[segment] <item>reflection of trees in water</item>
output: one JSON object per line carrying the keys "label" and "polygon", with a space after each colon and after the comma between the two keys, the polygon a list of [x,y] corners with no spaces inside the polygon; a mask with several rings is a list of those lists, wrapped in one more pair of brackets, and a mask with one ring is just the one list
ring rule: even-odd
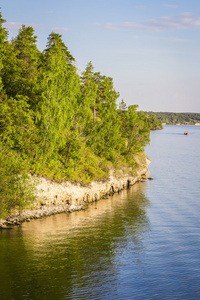
{"label": "reflection of trees in water", "polygon": [[[115,256],[124,251],[131,242],[134,252],[142,251],[143,245],[143,240],[145,233],[149,231],[149,222],[146,213],[146,208],[149,204],[149,200],[145,196],[138,184],[127,191],[123,191],[118,195],[116,194],[108,199],[100,201],[91,205],[88,210],[79,212],[69,215],[65,214],[53,216],[42,220],[34,221],[24,226],[26,232],[23,232],[23,227],[17,232],[15,237],[18,241],[15,245],[14,253],[6,253],[11,259],[11,263],[0,268],[1,273],[7,274],[13,283],[10,288],[13,290],[13,297],[19,297],[20,293],[27,294],[30,298],[38,299],[43,296],[52,299],[61,299],[65,294],[73,298],[73,291],[79,290],[80,294],[87,289],[87,295],[93,295],[92,286],[97,288],[101,282],[109,283],[109,280],[114,280],[115,276]],[[1,251],[3,257],[10,246],[12,247],[12,240],[8,238],[5,246]],[[44,231],[42,235],[38,227],[33,224],[42,225]],[[30,231],[27,236],[27,227],[30,227]],[[14,284],[18,286],[18,289],[14,288]],[[48,228],[52,229],[50,232]]]}
{"label": "reflection of trees in water", "polygon": [[[54,283],[54,278],[56,278],[56,273],[53,273],[53,270],[48,269],[48,252],[45,253],[45,258],[42,262],[42,257],[33,251],[34,247],[30,244],[27,245],[27,240],[24,239],[23,232],[21,227],[15,227],[15,229],[0,232],[0,258],[1,256],[0,265],[0,300],[15,299],[62,299],[62,295],[58,285],[58,290]],[[28,238],[31,237],[31,231]]]}

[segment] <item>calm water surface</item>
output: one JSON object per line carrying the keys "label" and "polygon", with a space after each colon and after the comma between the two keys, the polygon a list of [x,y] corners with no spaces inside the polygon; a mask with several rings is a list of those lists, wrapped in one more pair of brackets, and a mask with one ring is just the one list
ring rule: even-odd
{"label": "calm water surface", "polygon": [[[0,299],[119,299],[200,299],[200,191],[200,126],[167,126],[161,131],[151,132],[151,145],[147,147],[146,152],[152,161],[149,169],[154,180],[138,183],[129,190],[109,198],[90,205],[87,210],[70,214],[62,214],[32,221],[21,225],[10,230],[0,232]],[[182,135],[185,130],[190,131],[188,136]]]}

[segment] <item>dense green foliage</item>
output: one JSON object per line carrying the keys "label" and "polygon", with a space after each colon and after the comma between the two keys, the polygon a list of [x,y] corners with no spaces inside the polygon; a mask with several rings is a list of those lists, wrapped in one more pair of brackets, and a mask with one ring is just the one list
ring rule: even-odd
{"label": "dense green foliage", "polygon": [[156,130],[163,129],[162,122],[160,119],[158,119],[156,115],[152,114],[148,114],[148,121],[151,125],[151,130]]}
{"label": "dense green foliage", "polygon": [[19,156],[15,153],[5,147],[1,143],[0,148],[0,208],[0,217],[7,217],[5,216],[13,211],[13,210],[18,209],[19,212],[21,212],[23,208],[30,207],[31,203],[35,200],[35,184],[30,178],[27,174],[27,168],[26,163],[23,158]]}
{"label": "dense green foliage", "polygon": [[58,181],[67,180],[77,181],[86,184],[94,180],[102,180],[108,178],[110,168],[122,164],[134,168],[136,164],[134,159],[134,155],[143,151],[149,140],[149,134],[152,124],[146,113],[137,113],[137,105],[127,107],[123,99],[117,109],[117,102],[119,95],[114,88],[112,79],[94,71],[93,64],[89,62],[80,77],[75,66],[74,59],[59,34],[53,32],[49,35],[46,48],[42,53],[38,50],[36,44],[37,40],[32,27],[27,27],[23,25],[15,39],[7,41],[7,33],[3,26],[4,21],[0,15],[0,154],[0,174],[1,186],[0,193],[1,217],[10,212],[17,207],[21,209],[34,199],[33,185],[27,176],[32,173]]}
{"label": "dense green foliage", "polygon": [[164,112],[148,112],[149,117],[154,117],[162,123],[166,124],[167,125],[174,125],[178,124],[187,125],[193,125],[197,123],[200,123],[200,113],[182,113]]}
{"label": "dense green foliage", "polygon": [[[3,62],[5,59],[5,51],[7,35],[7,32],[3,26],[3,23],[6,21],[2,18],[1,11],[0,13],[0,76],[1,74],[3,67]],[[2,80],[1,75],[0,78],[0,92],[2,92],[3,85],[2,84]]]}

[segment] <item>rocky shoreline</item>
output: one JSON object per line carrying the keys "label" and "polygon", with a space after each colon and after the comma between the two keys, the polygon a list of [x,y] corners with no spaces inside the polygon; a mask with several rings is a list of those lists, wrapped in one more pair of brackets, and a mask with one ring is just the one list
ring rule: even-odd
{"label": "rocky shoreline", "polygon": [[19,225],[23,222],[30,222],[32,218],[33,219],[37,219],[43,217],[52,215],[65,212],[69,212],[70,213],[74,211],[81,210],[85,207],[82,206],[66,205],[50,207],[43,207],[39,209],[27,210],[23,212],[20,214],[15,214],[11,215],[6,219],[4,219],[0,220],[0,228],[3,229],[8,229],[13,225]]}
{"label": "rocky shoreline", "polygon": [[64,212],[68,212],[68,213],[79,210],[85,209],[89,203],[100,200],[101,199],[106,198],[115,193],[119,193],[121,190],[125,189],[139,181],[147,178],[148,167],[150,160],[145,156],[145,160],[138,170],[135,176],[124,176],[119,178],[115,177],[113,171],[110,172],[110,179],[106,182],[93,182],[88,186],[85,187],[80,184],[74,184],[70,182],[56,183],[51,181],[44,178],[37,178],[37,200],[32,209],[23,211],[21,214],[17,213],[11,215],[5,219],[0,219],[0,228],[3,229],[11,228],[12,225],[19,225],[23,222],[51,215]]}

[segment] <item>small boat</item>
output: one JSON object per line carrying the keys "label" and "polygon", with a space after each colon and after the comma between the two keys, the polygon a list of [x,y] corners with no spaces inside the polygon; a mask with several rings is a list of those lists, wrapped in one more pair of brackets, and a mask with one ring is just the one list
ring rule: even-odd
{"label": "small boat", "polygon": [[188,132],[184,132],[184,135],[188,135]]}

